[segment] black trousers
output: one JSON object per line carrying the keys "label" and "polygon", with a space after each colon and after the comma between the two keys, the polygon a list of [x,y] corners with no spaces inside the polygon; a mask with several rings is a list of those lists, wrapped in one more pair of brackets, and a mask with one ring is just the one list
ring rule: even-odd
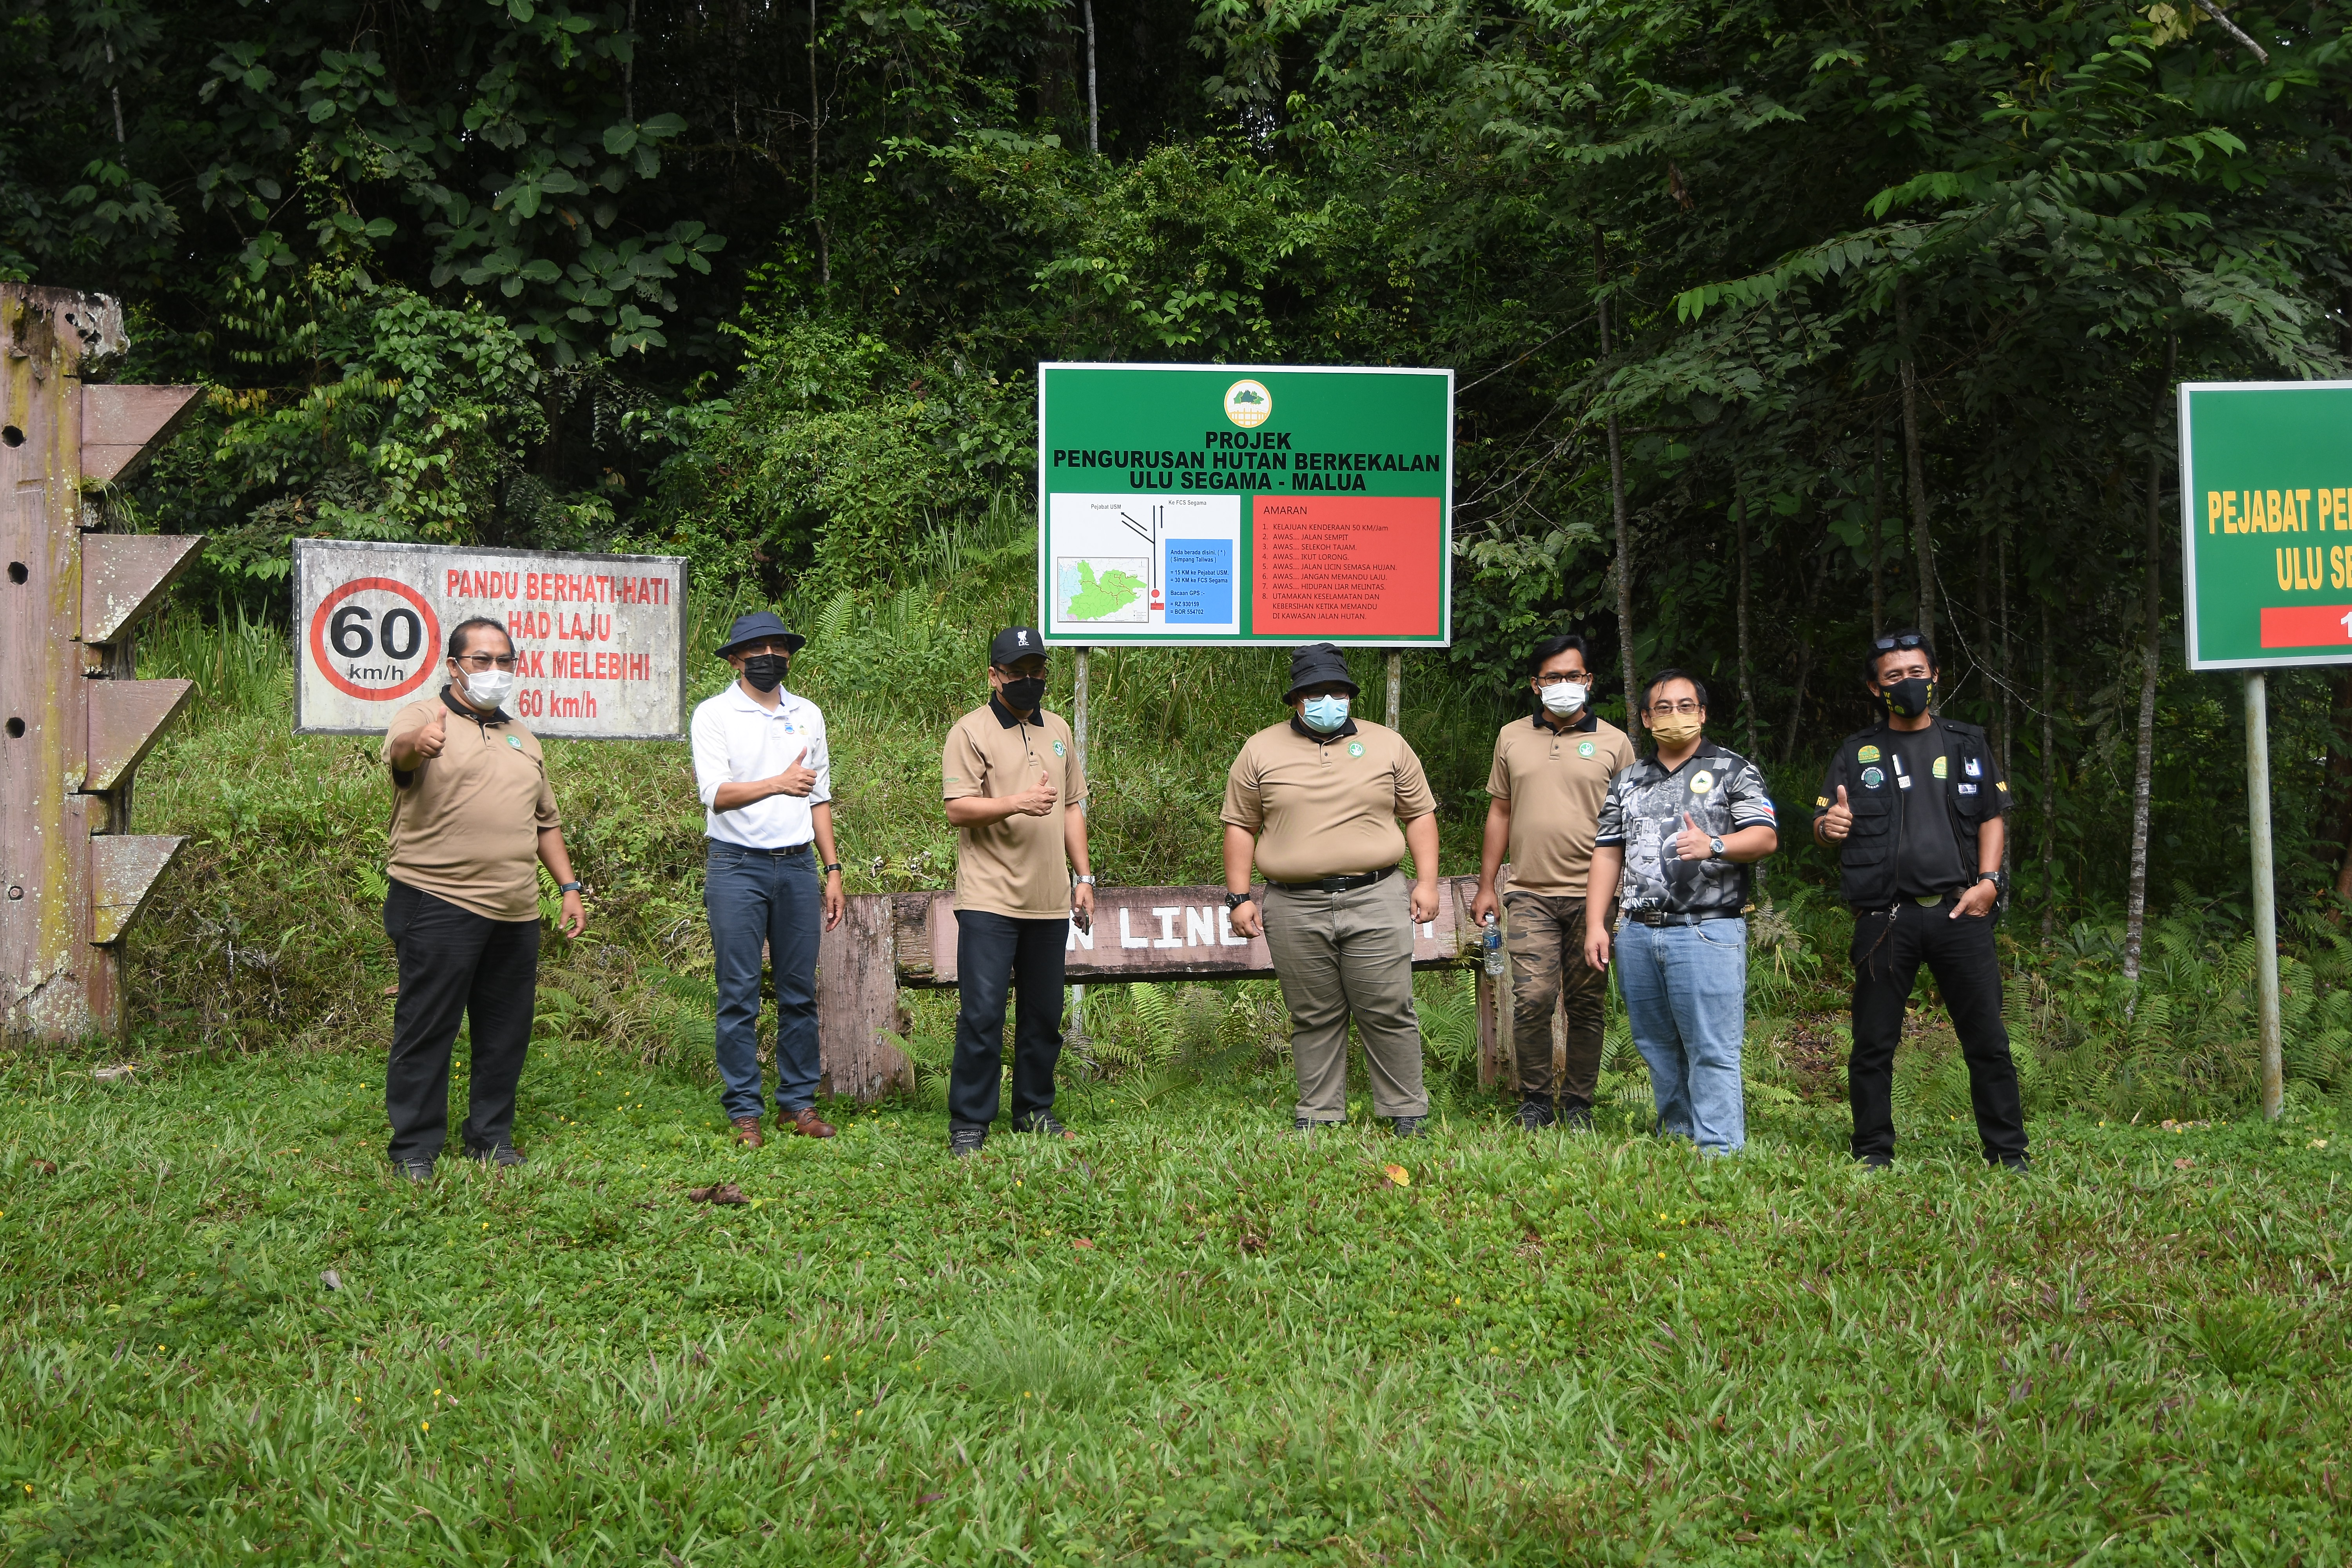
{"label": "black trousers", "polygon": [[483,1153],[511,1138],[517,1097],[533,1021],[541,921],[496,921],[394,879],[384,906],[383,925],[397,952],[400,982],[386,1079],[386,1109],[393,1132],[388,1152],[394,1161],[435,1160],[446,1143],[452,1050],[462,1017],[470,1026],[469,1114],[460,1133],[467,1151]]}
{"label": "black trousers", "polygon": [[1003,1030],[1008,994],[1017,992],[1013,1091],[1014,1123],[1053,1107],[1063,1016],[1065,955],[1070,931],[1067,920],[1023,920],[984,911],[957,910],[960,1013],[949,1092],[950,1124],[986,1126],[996,1119],[1000,1107]]}
{"label": "black trousers", "polygon": [[1850,1094],[1854,1127],[1851,1150],[1857,1158],[1891,1155],[1895,1142],[1890,1098],[1894,1059],[1907,1002],[1923,961],[1934,975],[1954,1024],[1969,1073],[1972,1103],[1985,1157],[1990,1163],[2024,1156],[2028,1150],[2019,1089],[2002,1016],[2001,983],[1990,916],[1953,918],[1949,898],[1932,907],[1904,899],[1892,910],[1857,913],[1853,942],[1853,1047],[1849,1066]]}

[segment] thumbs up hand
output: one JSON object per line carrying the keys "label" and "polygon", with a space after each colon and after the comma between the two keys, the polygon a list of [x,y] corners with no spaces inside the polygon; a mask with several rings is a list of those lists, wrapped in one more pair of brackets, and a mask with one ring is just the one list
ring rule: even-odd
{"label": "thumbs up hand", "polygon": [[1674,839],[1676,858],[1696,861],[1706,859],[1712,853],[1712,836],[1696,825],[1691,813],[1685,812],[1684,816],[1685,827]]}
{"label": "thumbs up hand", "polygon": [[1057,792],[1041,765],[1040,777],[1035,786],[1012,798],[1011,805],[1017,813],[1041,817],[1050,816],[1057,798]]}
{"label": "thumbs up hand", "polygon": [[446,747],[446,709],[436,708],[431,720],[417,734],[411,742],[415,757],[424,759],[437,758]]}
{"label": "thumbs up hand", "polygon": [[797,797],[805,797],[813,794],[817,775],[813,767],[807,765],[808,743],[804,742],[801,750],[781,773],[768,781],[776,793]]}
{"label": "thumbs up hand", "polygon": [[1841,843],[1849,836],[1853,820],[1846,786],[1841,785],[1836,788],[1835,804],[1827,808],[1817,821],[1816,828],[1817,837],[1828,844]]}

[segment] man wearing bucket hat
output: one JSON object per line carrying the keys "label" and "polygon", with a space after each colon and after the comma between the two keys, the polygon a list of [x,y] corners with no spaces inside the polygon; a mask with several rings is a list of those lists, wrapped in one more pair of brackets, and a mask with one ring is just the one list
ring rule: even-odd
{"label": "man wearing bucket hat", "polygon": [[[1237,934],[1265,937],[1293,1026],[1292,1046],[1299,1091],[1293,1123],[1301,1130],[1344,1121],[1348,1030],[1351,1016],[1363,1039],[1377,1114],[1391,1120],[1400,1136],[1419,1135],[1427,1113],[1420,1033],[1412,991],[1412,924],[1434,920],[1438,908],[1438,838],[1433,795],[1417,755],[1396,731],[1349,715],[1357,687],[1338,647],[1318,643],[1294,649],[1286,699],[1293,716],[1250,737],[1231,767],[1222,815],[1228,909]],[[1410,894],[1396,871],[1409,848],[1416,865]],[[1253,860],[1267,879],[1263,906],[1249,887]]]}
{"label": "man wearing bucket hat", "polygon": [[763,947],[772,969],[777,1000],[776,1101],[782,1121],[801,1137],[830,1138],[835,1131],[814,1110],[820,1066],[814,979],[821,931],[840,924],[845,908],[831,816],[829,756],[822,711],[782,686],[791,657],[806,643],[771,612],[739,616],[717,653],[737,671],[738,679],[695,709],[690,731],[698,795],[706,807],[706,902],[713,944],[718,994],[716,1051],[724,1109],[740,1143],[761,1147],[762,1082],[757,1039]]}
{"label": "man wearing bucket hat", "polygon": [[1012,1115],[1015,1131],[1066,1139],[1074,1135],[1052,1115],[1060,1043],[1066,953],[1073,923],[1088,930],[1095,903],[1087,838],[1087,779],[1067,723],[1042,707],[1048,663],[1042,637],[1034,626],[1001,630],[992,641],[987,675],[992,696],[952,727],[942,751],[945,814],[960,833],[955,902],[960,1010],[949,1088],[950,1151],[959,1158],[978,1154],[1000,1110],[1005,1014],[1008,994],[1017,992]]}

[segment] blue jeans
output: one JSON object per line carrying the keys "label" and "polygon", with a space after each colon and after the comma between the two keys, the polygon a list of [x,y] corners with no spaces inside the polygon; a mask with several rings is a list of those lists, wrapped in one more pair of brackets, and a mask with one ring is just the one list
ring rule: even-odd
{"label": "blue jeans", "polygon": [[712,935],[717,984],[716,1058],[723,1083],[722,1102],[728,1119],[757,1118],[762,1111],[761,1074],[756,1047],[763,942],[769,950],[777,996],[777,1105],[785,1117],[814,1105],[820,1071],[818,1021],[814,981],[822,924],[822,903],[814,852],[782,856],[711,840],[708,844],[705,900]]}
{"label": "blue jeans", "polygon": [[1614,956],[1633,1039],[1649,1068],[1660,1135],[1689,1137],[1705,1152],[1728,1154],[1745,1146],[1745,1124],[1741,1059],[1745,1019],[1746,922],[1737,916],[1688,926],[1651,927],[1629,921],[1615,937]]}

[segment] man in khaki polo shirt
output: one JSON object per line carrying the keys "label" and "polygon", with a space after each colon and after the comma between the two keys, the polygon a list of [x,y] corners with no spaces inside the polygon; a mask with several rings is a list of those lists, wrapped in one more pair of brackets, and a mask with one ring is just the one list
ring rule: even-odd
{"label": "man in khaki polo shirt", "polygon": [[506,1167],[524,1163],[511,1142],[517,1089],[532,1026],[541,926],[536,866],[543,861],[562,889],[561,931],[574,939],[585,929],[581,884],[573,879],[539,741],[500,708],[513,686],[514,649],[503,627],[494,620],[474,617],[454,627],[448,641],[447,686],[394,715],[383,750],[394,786],[383,922],[398,955],[400,983],[385,1087],[392,1162],[410,1181],[428,1181],[446,1140],[451,1056],[461,1019],[470,1035],[469,1114],[460,1132],[468,1156]]}
{"label": "man in khaki polo shirt", "polygon": [[[1532,719],[1506,725],[1497,736],[1488,786],[1491,800],[1484,834],[1479,887],[1472,914],[1481,923],[1497,912],[1496,879],[1507,850],[1512,879],[1507,900],[1514,998],[1514,1042],[1520,1095],[1519,1123],[1530,1131],[1558,1123],[1589,1130],[1602,1046],[1606,975],[1582,961],[1588,879],[1599,815],[1612,778],[1636,758],[1626,733],[1599,719],[1590,709],[1591,679],[1584,639],[1571,633],[1539,643],[1528,660],[1528,683],[1538,703]],[[1564,992],[1568,1019],[1564,1075],[1554,1082],[1551,1019]]]}
{"label": "man in khaki polo shirt", "polygon": [[946,816],[960,830],[957,882],[959,1023],[949,1091],[950,1149],[959,1158],[979,1153],[1000,1108],[1007,991],[1018,992],[1012,1089],[1014,1129],[1067,1139],[1073,1135],[1052,1113],[1061,1036],[1065,957],[1072,924],[1089,930],[1094,908],[1094,879],[1089,870],[1085,805],[1088,786],[1067,724],[1042,708],[1046,671],[1045,649],[1035,628],[1016,626],[996,634],[990,652],[990,701],[958,721],[945,744],[942,768]]}
{"label": "man in khaki polo shirt", "polygon": [[[1222,814],[1228,908],[1237,934],[1265,937],[1292,1023],[1292,1047],[1299,1090],[1293,1123],[1301,1130],[1345,1121],[1347,1033],[1351,1016],[1363,1039],[1377,1114],[1391,1120],[1399,1135],[1418,1136],[1427,1114],[1420,1033],[1412,991],[1412,924],[1434,920],[1438,908],[1436,805],[1418,757],[1398,732],[1349,717],[1358,689],[1338,647],[1318,643],[1293,650],[1287,702],[1294,717],[1250,736],[1231,768]],[[1249,889],[1253,859],[1268,882],[1263,910]],[[1416,864],[1410,895],[1395,872],[1409,847]]]}

